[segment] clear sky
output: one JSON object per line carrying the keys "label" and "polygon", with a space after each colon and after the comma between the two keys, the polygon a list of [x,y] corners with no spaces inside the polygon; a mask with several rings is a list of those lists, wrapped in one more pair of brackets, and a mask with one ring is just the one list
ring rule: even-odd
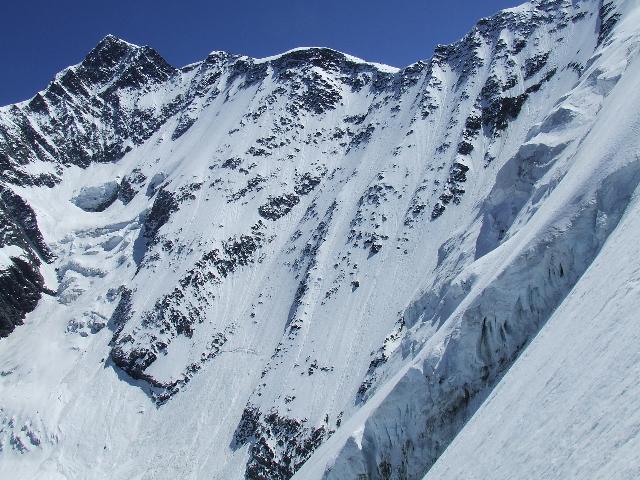
{"label": "clear sky", "polygon": [[520,4],[523,0],[207,0],[0,0],[0,106],[29,98],[47,85],[56,72],[69,65],[77,63],[107,34],[111,33],[133,43],[152,46],[173,65],[180,66],[202,59],[212,50],[221,50],[258,57],[268,56],[300,46],[327,46],[368,60],[400,67],[431,56],[435,45],[454,41],[468,31],[479,18],[490,15],[501,9]]}

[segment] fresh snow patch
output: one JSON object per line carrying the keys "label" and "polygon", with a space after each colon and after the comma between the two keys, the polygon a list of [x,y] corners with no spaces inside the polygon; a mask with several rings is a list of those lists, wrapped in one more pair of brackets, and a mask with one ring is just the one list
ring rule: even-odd
{"label": "fresh snow patch", "polygon": [[11,267],[13,264],[12,258],[25,258],[25,253],[20,247],[13,245],[8,245],[0,248],[0,269],[5,269]]}

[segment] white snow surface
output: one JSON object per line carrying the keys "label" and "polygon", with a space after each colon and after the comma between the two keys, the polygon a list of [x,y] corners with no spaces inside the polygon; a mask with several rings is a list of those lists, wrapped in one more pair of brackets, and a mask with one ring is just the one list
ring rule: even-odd
{"label": "white snow surface", "polygon": [[[35,210],[40,230],[57,259],[40,267],[53,296],[43,295],[35,311],[0,344],[0,479],[196,479],[287,478],[314,479],[594,478],[626,479],[638,477],[639,328],[637,322],[640,158],[640,8],[634,0],[613,0],[610,12],[620,16],[599,44],[600,0],[536,0],[483,21],[459,43],[440,49],[434,58],[398,71],[323,49],[301,49],[261,60],[218,53],[138,89],[127,85],[114,92],[125,114],[153,118],[188,97],[191,102],[141,141],[125,139],[126,153],[117,161],[57,166],[50,154],[16,169],[29,175],[58,174],[56,186],[11,186]],[[56,143],[49,121],[81,104],[74,126],[106,141],[116,136],[80,94],[61,110],[42,92],[50,114],[28,112],[28,102],[18,104],[36,131]],[[105,95],[119,78],[85,86],[89,96]],[[2,108],[0,120],[13,133],[12,108]],[[132,60],[148,51],[125,43]],[[14,245],[0,251],[14,256]],[[312,58],[300,67],[298,56]]]}
{"label": "white snow surface", "polygon": [[640,367],[640,324],[636,313],[640,298],[640,269],[637,262],[630,262],[628,257],[640,254],[637,242],[631,241],[640,229],[638,195],[637,191],[621,223],[608,240],[603,250],[556,312],[426,476],[424,480],[459,479],[510,479],[520,477],[554,479],[640,479],[640,412],[638,408]]}
{"label": "white snow surface", "polygon": [[4,269],[10,267],[13,263],[12,258],[16,257],[19,258],[24,256],[24,251],[20,248],[14,245],[8,245],[0,248],[0,269]]}
{"label": "white snow surface", "polygon": [[[636,309],[640,301],[640,264],[631,260],[640,254],[638,243],[632,240],[640,231],[640,192],[636,189],[619,225],[607,240],[601,252],[545,326],[428,473],[424,479],[510,479],[518,477],[554,479],[640,479],[640,411],[637,406],[640,395],[640,326]],[[637,86],[640,78],[640,59],[636,58],[628,69],[616,92],[612,93],[608,109],[613,113],[604,116],[590,135],[594,140],[585,144],[584,162],[609,156],[638,160],[640,121],[637,112],[640,102]],[[625,17],[630,31],[640,20],[637,9]]]}

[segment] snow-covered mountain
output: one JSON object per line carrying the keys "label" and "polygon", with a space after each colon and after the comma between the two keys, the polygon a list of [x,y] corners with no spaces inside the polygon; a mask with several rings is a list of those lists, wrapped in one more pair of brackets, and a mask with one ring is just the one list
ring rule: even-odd
{"label": "snow-covered mountain", "polygon": [[[323,48],[302,48],[262,60],[215,51],[202,62],[174,69],[156,51],[107,36],[77,65],[65,69],[32,100],[0,109],[0,328],[0,434],[0,478],[22,478],[411,479],[428,478],[510,478],[536,472],[536,478],[583,478],[596,471],[607,478],[636,478],[639,470],[637,417],[639,325],[632,320],[636,297],[636,191],[640,178],[640,3],[632,0],[536,0],[480,21],[459,43],[438,47],[432,59],[398,70]],[[610,405],[628,409],[624,418],[601,412]]]}

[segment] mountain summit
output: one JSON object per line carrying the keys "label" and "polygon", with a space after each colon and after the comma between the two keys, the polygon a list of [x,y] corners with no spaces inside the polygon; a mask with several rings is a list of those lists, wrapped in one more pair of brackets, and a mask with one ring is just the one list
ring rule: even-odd
{"label": "mountain summit", "polygon": [[0,477],[14,478],[419,479],[424,478],[637,478],[638,471],[639,326],[632,320],[639,301],[636,261],[640,136],[640,5],[634,0],[535,0],[482,20],[461,41],[437,48],[433,58],[397,70],[325,48],[301,48],[262,60],[216,51],[200,62],[180,68],[169,65],[156,51],[108,35],[78,64],[65,69],[29,101],[0,108],[0,336]]}

